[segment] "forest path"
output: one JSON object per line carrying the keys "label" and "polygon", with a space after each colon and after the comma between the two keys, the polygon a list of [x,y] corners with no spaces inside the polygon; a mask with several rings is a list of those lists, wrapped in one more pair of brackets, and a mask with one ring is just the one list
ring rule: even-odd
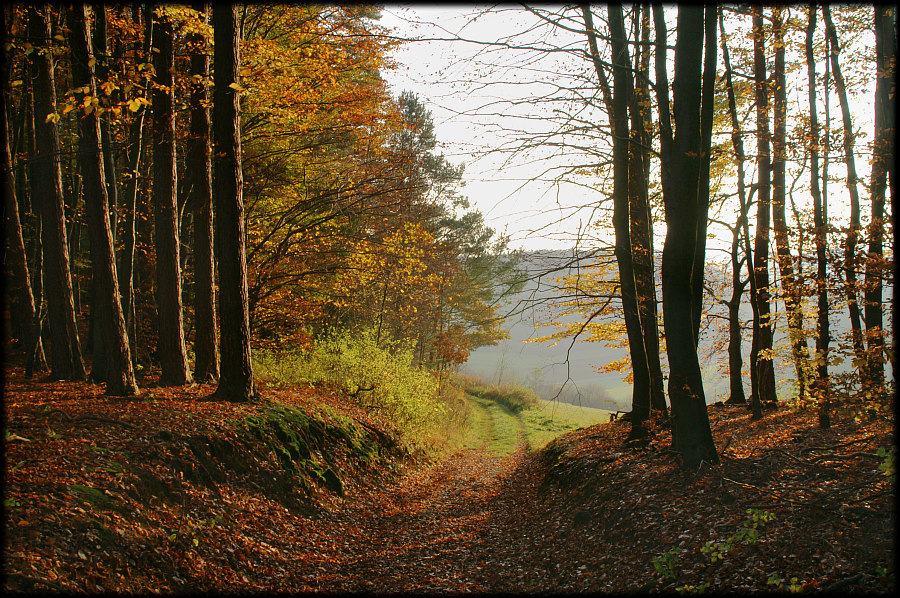
{"label": "forest path", "polygon": [[411,472],[391,486],[360,495],[343,503],[341,508],[325,515],[322,522],[325,536],[316,538],[317,551],[324,545],[329,548],[320,555],[305,554],[295,562],[317,565],[314,571],[297,572],[296,582],[316,590],[395,592],[521,591],[526,569],[533,569],[535,564],[529,554],[532,542],[528,535],[530,515],[534,501],[537,479],[520,468],[526,453],[521,449],[508,456],[485,450],[464,449],[436,465]]}

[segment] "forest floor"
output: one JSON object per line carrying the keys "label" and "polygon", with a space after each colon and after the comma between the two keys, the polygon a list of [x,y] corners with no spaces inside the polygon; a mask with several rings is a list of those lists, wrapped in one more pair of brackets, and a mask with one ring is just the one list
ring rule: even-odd
{"label": "forest floor", "polygon": [[[263,396],[308,414],[308,420],[267,409],[266,405],[202,401],[214,387],[160,388],[143,379],[140,399],[122,400],[101,396],[99,387],[81,383],[24,380],[20,369],[5,368],[4,588],[21,592],[353,591],[376,592],[628,592],[793,590],[891,593],[894,589],[894,486],[882,469],[878,448],[894,446],[894,423],[884,419],[840,420],[829,430],[819,430],[814,414],[780,407],[753,423],[744,407],[710,406],[710,420],[723,462],[691,471],[680,468],[669,449],[670,434],[662,429],[648,442],[626,444],[628,423],[614,422],[565,433],[539,452],[523,446],[508,456],[472,447],[435,462],[409,456],[387,426],[333,393],[311,389],[264,389]],[[275,437],[293,443],[286,423],[301,421],[310,451],[255,450]]]}

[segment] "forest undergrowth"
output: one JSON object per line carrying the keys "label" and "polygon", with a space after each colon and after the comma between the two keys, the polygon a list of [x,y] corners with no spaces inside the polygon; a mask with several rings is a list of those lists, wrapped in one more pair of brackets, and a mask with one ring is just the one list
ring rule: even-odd
{"label": "forest undergrowth", "polygon": [[710,420],[723,463],[693,471],[679,467],[664,428],[642,443],[626,443],[628,423],[612,422],[565,433],[538,452],[521,448],[509,456],[467,448],[436,460],[413,456],[399,429],[353,401],[346,391],[305,385],[278,387],[261,385],[263,399],[255,403],[209,402],[213,386],[157,387],[151,378],[141,380],[142,398],[125,400],[102,396],[100,387],[82,383],[24,379],[21,369],[6,367],[4,589],[21,592],[348,591],[552,591],[803,591],[890,592],[895,588],[894,541],[893,424],[884,418],[840,419],[828,430],[818,429],[815,413],[780,407],[754,423],[743,407],[710,406]]}

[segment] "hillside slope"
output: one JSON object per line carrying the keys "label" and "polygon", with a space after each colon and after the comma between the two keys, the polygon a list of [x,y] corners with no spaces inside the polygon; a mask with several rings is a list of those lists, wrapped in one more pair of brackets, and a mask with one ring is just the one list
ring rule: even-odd
{"label": "hillside slope", "polygon": [[6,370],[5,589],[19,591],[145,592],[334,591],[632,592],[706,588],[712,591],[760,591],[782,589],[888,592],[894,589],[894,486],[882,470],[885,460],[877,451],[894,443],[893,426],[884,419],[840,421],[828,432],[817,429],[814,414],[779,409],[752,423],[743,407],[711,407],[712,430],[723,457],[723,464],[690,472],[680,468],[668,448],[671,434],[661,429],[646,443],[626,444],[627,422],[600,424],[565,433],[538,452],[518,450],[505,457],[491,451],[464,449],[435,464],[411,458],[392,430],[336,395],[306,388],[263,392],[267,400],[257,405],[200,402],[213,388],[153,389],[144,381],[145,399],[125,401],[101,397],[96,387],[77,383],[25,382],[19,372]]}

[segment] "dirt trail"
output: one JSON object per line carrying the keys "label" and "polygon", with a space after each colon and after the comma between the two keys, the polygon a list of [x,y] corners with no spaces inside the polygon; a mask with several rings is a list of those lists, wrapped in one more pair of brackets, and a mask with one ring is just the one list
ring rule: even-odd
{"label": "dirt trail", "polygon": [[521,450],[505,458],[488,451],[467,449],[432,467],[405,476],[395,485],[345,502],[340,510],[329,514],[322,520],[330,540],[320,537],[316,544],[331,544],[331,549],[310,561],[303,557],[299,562],[319,561],[315,571],[298,572],[297,583],[319,590],[394,592],[427,591],[520,591],[524,568],[534,566],[528,555],[529,495],[535,481],[519,471],[513,486],[512,475],[525,457]]}

